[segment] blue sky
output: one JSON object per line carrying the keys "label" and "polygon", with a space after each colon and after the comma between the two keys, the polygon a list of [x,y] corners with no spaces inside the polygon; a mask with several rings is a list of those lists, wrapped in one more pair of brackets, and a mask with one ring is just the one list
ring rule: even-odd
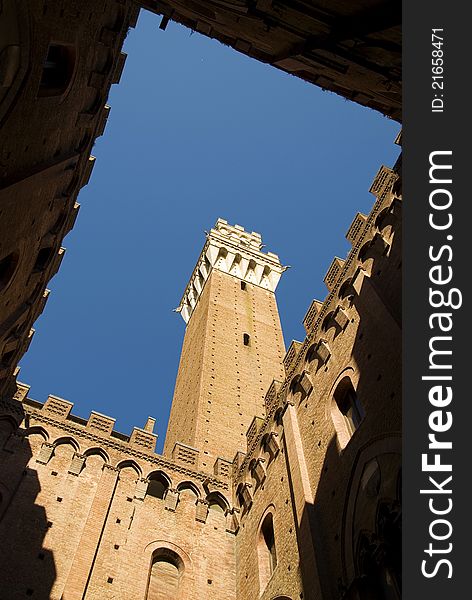
{"label": "blue sky", "polygon": [[65,239],[66,254],[60,271],[48,285],[52,292],[43,316],[35,323],[36,333],[28,353],[21,363],[20,380],[31,385],[31,397],[44,402],[50,392],[74,402],[73,413],[87,418],[92,409],[116,418],[116,429],[129,434],[133,426],[143,426],[148,414],[157,418],[158,450],[162,448],[184,331],[184,321],[174,312],[204,242],[204,233],[220,217],[262,234],[265,250],[277,253],[283,264],[291,265],[279,284],[277,295],[286,345],[305,336],[301,322],[313,297],[322,300],[328,293],[322,281],[334,255],[345,256],[349,247],[344,235],[357,211],[368,213],[375,200],[367,191],[380,165],[393,165],[399,151],[393,142],[400,125],[380,115],[249,58],[171,22],[165,31],[159,30],[159,17],[142,11],[136,29],[130,31],[124,47],[128,57],[120,84],[113,87],[108,103],[112,108],[105,133],[92,150],[97,159],[90,183],[78,196],[81,208],[75,228]]}

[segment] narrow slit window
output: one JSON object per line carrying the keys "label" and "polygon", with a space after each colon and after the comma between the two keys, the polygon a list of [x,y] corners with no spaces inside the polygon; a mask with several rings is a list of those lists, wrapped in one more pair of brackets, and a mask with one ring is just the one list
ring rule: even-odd
{"label": "narrow slit window", "polygon": [[243,342],[245,346],[249,346],[250,344],[250,338],[249,334],[245,333],[243,335]]}
{"label": "narrow slit window", "polygon": [[246,287],[246,282],[242,281],[241,282],[241,290],[245,291],[247,286]]}

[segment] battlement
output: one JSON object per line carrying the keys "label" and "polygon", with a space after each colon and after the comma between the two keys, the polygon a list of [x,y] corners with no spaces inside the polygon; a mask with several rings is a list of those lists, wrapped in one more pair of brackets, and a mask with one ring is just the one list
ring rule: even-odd
{"label": "battlement", "polygon": [[153,431],[154,418],[148,418],[145,428],[134,427],[131,435],[126,435],[114,429],[116,419],[108,416],[95,411],[91,411],[89,418],[85,419],[72,414],[74,403],[54,395],[49,395],[44,404],[28,397],[30,387],[25,384],[18,382],[18,389],[15,399],[20,400],[24,405],[32,407],[40,412],[43,417],[65,422],[70,422],[87,432],[106,438],[114,438],[126,443],[143,451],[154,453],[158,436]]}
{"label": "battlement", "polygon": [[332,355],[338,353],[342,337],[352,322],[354,329],[358,315],[352,307],[353,299],[360,295],[367,279],[371,279],[371,265],[374,260],[388,260],[395,227],[401,220],[401,201],[392,189],[392,185],[400,177],[396,170],[381,166],[369,190],[377,198],[369,214],[357,213],[345,235],[352,247],[345,258],[334,257],[323,280],[329,292],[323,301],[313,299],[302,322],[307,335],[303,342],[292,340],[283,360],[285,379],[280,382],[273,381],[265,396],[266,415],[264,419],[255,417],[246,432],[246,453],[237,453],[233,461],[233,486],[240,499],[241,511],[248,511],[255,493],[259,489],[267,471],[268,466],[278,452],[278,441],[281,431],[281,418],[289,402],[298,407],[302,399],[306,398],[328,371],[327,365]]}
{"label": "battlement", "polygon": [[[21,403],[23,410],[29,414],[34,421],[40,422],[64,429],[68,435],[79,438],[84,437],[106,447],[110,447],[132,455],[144,455],[150,460],[154,461],[158,460],[165,468],[180,470],[184,468],[203,479],[207,478],[208,474],[199,473],[199,449],[193,448],[184,444],[177,443],[170,459],[163,457],[155,452],[155,448],[158,437],[154,430],[156,420],[152,417],[148,417],[144,427],[134,427],[130,435],[115,430],[116,419],[93,410],[87,420],[72,413],[74,404],[66,399],[50,394],[44,403],[29,397],[30,386],[17,381],[17,391],[13,399]],[[215,477],[221,481],[230,478],[230,463],[219,457],[215,460],[214,471]]]}
{"label": "battlement", "polygon": [[277,255],[271,252],[262,252],[263,245],[261,235],[256,232],[248,232],[240,225],[229,225],[226,220],[219,218],[214,227],[207,234],[207,239],[176,312],[179,312],[187,324],[201,295],[212,270],[215,269],[233,276],[245,282],[274,292],[282,274],[286,268],[281,264]]}

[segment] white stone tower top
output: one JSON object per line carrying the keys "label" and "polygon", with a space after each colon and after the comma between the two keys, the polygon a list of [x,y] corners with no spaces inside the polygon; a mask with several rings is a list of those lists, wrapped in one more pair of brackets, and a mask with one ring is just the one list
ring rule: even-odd
{"label": "white stone tower top", "polygon": [[260,234],[255,232],[248,233],[241,225],[229,225],[227,221],[219,218],[214,227],[207,235],[207,239],[201,254],[194,269],[180,303],[176,311],[180,313],[186,323],[189,321],[211,271],[215,269],[233,276],[246,282],[274,292],[282,274],[286,268],[281,264],[277,255],[271,252],[262,253],[262,239]]}

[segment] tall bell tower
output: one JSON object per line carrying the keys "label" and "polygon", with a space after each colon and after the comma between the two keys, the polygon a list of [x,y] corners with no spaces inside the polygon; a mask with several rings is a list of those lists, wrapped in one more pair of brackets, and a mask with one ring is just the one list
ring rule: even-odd
{"label": "tall bell tower", "polygon": [[187,323],[163,454],[171,456],[177,442],[199,450],[199,468],[212,472],[217,457],[232,461],[237,451],[246,451],[246,432],[254,416],[263,416],[265,412],[264,396],[272,380],[282,378],[285,349],[275,295],[275,289],[284,270],[276,254],[262,252],[261,235],[247,232],[239,225],[231,226],[220,218],[208,234],[206,242],[177,310]]}

